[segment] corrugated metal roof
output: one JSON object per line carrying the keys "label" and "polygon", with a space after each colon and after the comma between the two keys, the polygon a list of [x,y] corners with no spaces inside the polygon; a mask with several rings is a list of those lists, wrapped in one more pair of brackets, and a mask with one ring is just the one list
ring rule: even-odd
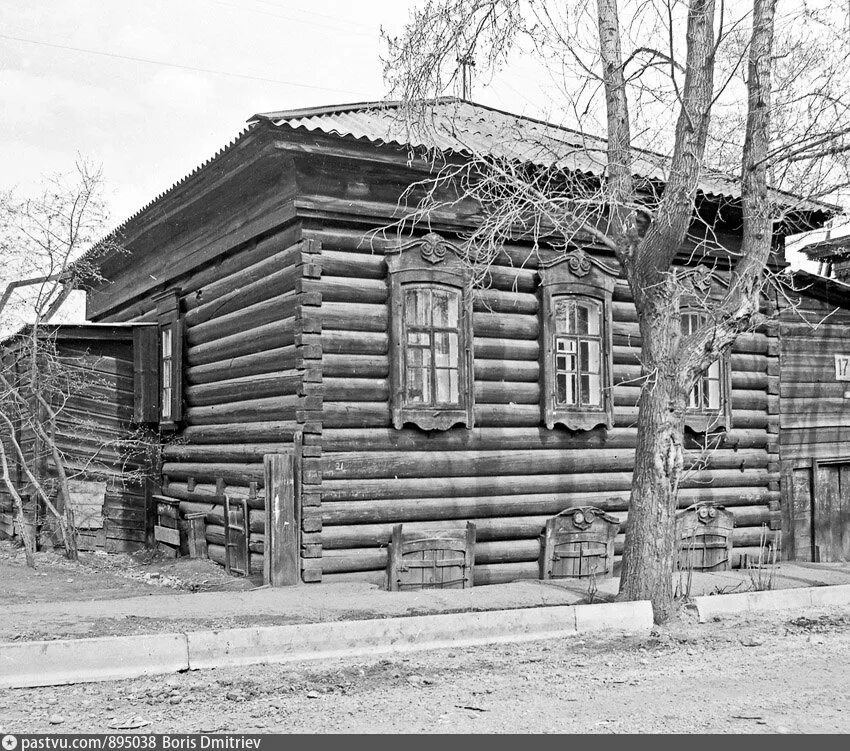
{"label": "corrugated metal roof", "polygon": [[[257,114],[250,121],[264,121],[274,125],[366,140],[377,145],[434,149],[466,155],[482,155],[552,168],[603,176],[607,163],[606,140],[572,129],[506,112],[453,97],[431,100],[421,110],[426,124],[410,127],[406,121],[399,102],[368,102]],[[635,177],[666,183],[669,159],[661,154],[635,149],[633,159]],[[740,179],[704,168],[699,187],[707,195],[741,198]],[[798,205],[809,210],[829,211],[832,207],[776,192],[782,203]]]}

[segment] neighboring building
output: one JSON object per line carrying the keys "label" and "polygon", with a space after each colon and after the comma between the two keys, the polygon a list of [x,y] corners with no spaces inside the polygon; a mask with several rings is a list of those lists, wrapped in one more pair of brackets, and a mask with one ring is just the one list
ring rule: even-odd
{"label": "neighboring building", "polygon": [[794,285],[800,295],[790,294],[780,317],[780,453],[782,468],[782,492],[784,547],[787,556],[799,560],[850,561],[850,283],[850,233],[834,231],[820,234],[799,249],[811,259],[820,261],[824,270],[835,275],[833,279],[799,270],[793,274]]}
{"label": "neighboring building", "polygon": [[788,250],[799,253],[805,256],[812,262],[817,264],[818,273],[824,276],[834,278],[843,282],[850,282],[850,226],[844,217],[838,217],[829,222],[824,228],[808,232],[789,238],[787,244]]}
{"label": "neighboring building", "polygon": [[[425,230],[399,241],[373,234],[399,217],[399,199],[406,187],[428,176],[431,165],[413,152],[422,143],[408,135],[389,104],[362,104],[256,115],[250,127],[222,152],[136,214],[120,228],[127,253],[105,259],[101,270],[107,281],[89,292],[87,314],[92,321],[157,324],[160,386],[140,407],[164,432],[177,438],[163,448],[161,494],[179,500],[183,512],[205,512],[209,557],[224,560],[223,497],[248,499],[250,544],[258,566],[264,546],[264,456],[294,450],[298,486],[299,565],[303,581],[384,580],[387,541],[396,522],[421,530],[477,524],[475,579],[478,584],[538,577],[539,536],[547,518],[573,505],[595,505],[624,519],[627,509],[636,437],[640,336],[630,292],[608,250],[580,237],[567,254],[544,249],[538,258],[523,242],[507,246],[488,272],[488,284],[467,296],[470,271],[457,255],[458,237],[475,223],[477,207],[461,201],[432,214]],[[711,367],[692,395],[687,446],[697,455],[706,444],[716,447],[682,484],[681,505],[712,499],[734,513],[737,553],[756,553],[764,526],[780,528],[780,329],[775,325],[738,339],[729,357]],[[550,168],[556,156],[570,153],[568,168],[593,176],[604,170],[603,153],[586,154],[582,134],[457,100],[439,100],[433,104],[434,142],[449,160],[462,158],[468,140],[492,155]],[[733,252],[740,247],[739,180],[708,172],[702,182],[701,210],[716,217],[713,235]],[[781,232],[821,226],[828,217],[825,207],[808,203]],[[682,262],[724,264],[710,238],[683,248]],[[640,176],[658,184],[664,177],[662,158],[640,151],[634,165]],[[684,312],[684,325],[697,325],[696,313]]]}
{"label": "neighboring building", "polygon": [[[13,482],[24,500],[25,515],[45,542],[54,534],[51,518],[27,476],[26,469],[35,475],[56,500],[56,466],[51,450],[33,429],[33,421],[39,419],[63,456],[80,549],[125,552],[141,549],[153,541],[151,504],[153,472],[147,436],[138,427],[146,416],[133,410],[140,404],[139,396],[158,384],[155,370],[140,368],[143,361],[155,361],[155,328],[147,324],[99,323],[42,325],[36,346],[41,394],[52,404],[57,416],[55,431],[43,410],[21,409],[15,422],[14,442],[7,433],[0,431]],[[29,326],[2,342],[2,374],[18,388],[20,396],[27,398],[33,347]],[[0,539],[14,534],[14,503],[5,485],[0,484]],[[14,444],[20,447],[27,461],[21,463]],[[14,407],[4,412],[8,417],[15,413]]]}

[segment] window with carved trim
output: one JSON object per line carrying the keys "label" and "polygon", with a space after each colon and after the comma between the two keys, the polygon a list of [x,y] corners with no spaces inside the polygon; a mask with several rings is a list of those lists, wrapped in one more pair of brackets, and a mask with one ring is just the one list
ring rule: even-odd
{"label": "window with carved trim", "polygon": [[406,244],[387,257],[390,284],[392,381],[391,406],[394,427],[400,428],[407,422],[427,430],[446,429],[458,423],[473,427],[472,346],[469,270],[457,255],[456,249],[436,234],[430,234],[419,240]]}
{"label": "window with carved trim", "polygon": [[[729,390],[729,372],[728,357],[721,356],[709,365],[694,385],[688,395],[685,422],[687,426],[699,432],[716,429],[728,428],[729,416],[728,394]],[[682,335],[689,336],[693,334],[704,324],[706,316],[701,312],[683,309],[680,314]]]}
{"label": "window with carved trim", "polygon": [[613,411],[611,389],[612,368],[611,359],[611,300],[617,272],[580,250],[575,250],[565,256],[540,268],[541,312],[541,355],[543,418],[547,428],[559,423],[570,429],[590,429],[599,425],[611,426]]}

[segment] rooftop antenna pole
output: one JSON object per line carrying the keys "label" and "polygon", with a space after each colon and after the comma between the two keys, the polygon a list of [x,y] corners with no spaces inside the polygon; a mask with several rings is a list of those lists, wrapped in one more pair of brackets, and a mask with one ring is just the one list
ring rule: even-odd
{"label": "rooftop antenna pole", "polygon": [[462,97],[465,101],[471,96],[472,74],[472,70],[475,66],[475,62],[470,52],[466,54],[458,57],[457,60],[462,69]]}

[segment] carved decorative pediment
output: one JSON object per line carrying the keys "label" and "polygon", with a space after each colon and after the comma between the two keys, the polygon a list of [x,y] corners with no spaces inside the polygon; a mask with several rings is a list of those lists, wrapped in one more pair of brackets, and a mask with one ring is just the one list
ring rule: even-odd
{"label": "carved decorative pediment", "polygon": [[578,282],[606,289],[612,288],[619,274],[618,269],[609,265],[594,257],[582,248],[575,248],[567,253],[541,263],[539,271],[542,286],[571,284]]}
{"label": "carved decorative pediment", "polygon": [[435,264],[444,260],[448,249],[448,245],[444,239],[436,233],[429,233],[422,238],[420,251],[423,259],[431,263]]}
{"label": "carved decorative pediment", "polygon": [[577,248],[567,254],[565,261],[573,274],[579,277],[584,277],[591,269],[591,262],[586,252],[582,248]]}

